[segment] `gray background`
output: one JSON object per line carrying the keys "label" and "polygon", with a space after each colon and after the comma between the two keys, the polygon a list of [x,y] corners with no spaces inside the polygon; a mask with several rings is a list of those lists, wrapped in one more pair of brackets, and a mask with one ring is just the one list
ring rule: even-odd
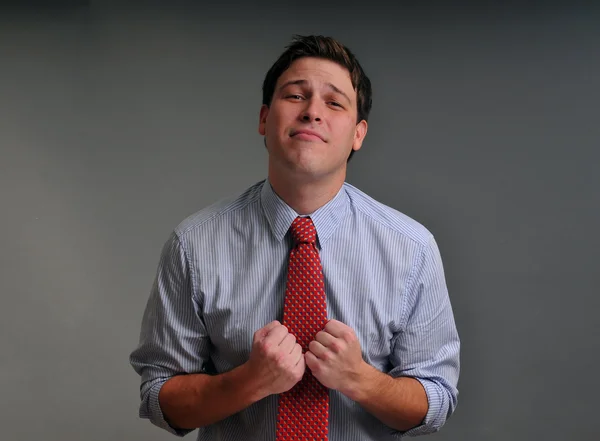
{"label": "gray background", "polygon": [[366,143],[350,164],[348,180],[377,199],[424,223],[438,237],[463,348],[459,406],[443,430],[431,440],[598,440],[597,415],[600,380],[598,375],[600,219],[599,186],[600,11],[580,3],[457,3],[381,4],[263,3],[252,6],[232,3],[210,8],[189,2],[119,6],[71,1],[60,8],[39,4],[4,10],[0,16],[0,396],[0,440],[163,440],[175,438],[137,417],[139,379],[128,364],[128,355],[137,343],[140,321],[162,246],[172,228],[186,216],[221,197],[237,193],[266,176],[266,155],[257,127],[263,76],[294,33],[322,33],[339,38],[355,52],[374,84],[374,104]]}

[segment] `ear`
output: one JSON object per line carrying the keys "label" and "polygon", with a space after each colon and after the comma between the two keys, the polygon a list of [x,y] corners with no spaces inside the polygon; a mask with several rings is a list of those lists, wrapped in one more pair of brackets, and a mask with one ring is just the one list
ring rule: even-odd
{"label": "ear", "polygon": [[368,128],[368,124],[365,120],[361,120],[356,126],[354,138],[352,146],[352,150],[357,151],[361,148],[363,141],[366,136]]}
{"label": "ear", "polygon": [[259,118],[259,124],[258,131],[260,135],[265,136],[266,132],[266,120],[269,112],[269,108],[267,105],[263,104],[260,109]]}

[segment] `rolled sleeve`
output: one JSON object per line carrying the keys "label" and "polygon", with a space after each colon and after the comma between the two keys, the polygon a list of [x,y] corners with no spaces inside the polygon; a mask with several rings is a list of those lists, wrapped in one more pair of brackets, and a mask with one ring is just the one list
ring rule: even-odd
{"label": "rolled sleeve", "polygon": [[460,342],[448,293],[440,254],[435,240],[432,236],[424,248],[408,287],[403,306],[404,328],[394,337],[391,361],[394,368],[388,373],[394,377],[412,377],[419,381],[425,389],[429,405],[427,414],[421,425],[404,432],[398,432],[398,436],[416,436],[436,432],[442,427],[455,410],[458,394],[457,386],[460,367],[459,355],[460,349]]}
{"label": "rolled sleeve", "polygon": [[209,356],[210,343],[202,318],[200,301],[194,288],[191,267],[188,261],[183,242],[174,231],[163,247],[154,283],[143,315],[139,343],[138,347],[130,354],[130,362],[135,371],[141,376],[139,416],[150,420],[153,424],[179,436],[183,436],[193,430],[181,430],[173,427],[167,422],[160,406],[158,397],[161,387],[172,377],[176,375],[205,372]]}
{"label": "rolled sleeve", "polygon": [[167,431],[172,434],[182,437],[187,434],[193,431],[193,429],[179,429],[172,426],[167,422],[160,406],[158,397],[161,387],[165,384],[167,380],[162,380],[152,385],[145,394],[142,395],[142,402],[139,411],[139,416],[150,420],[155,425]]}

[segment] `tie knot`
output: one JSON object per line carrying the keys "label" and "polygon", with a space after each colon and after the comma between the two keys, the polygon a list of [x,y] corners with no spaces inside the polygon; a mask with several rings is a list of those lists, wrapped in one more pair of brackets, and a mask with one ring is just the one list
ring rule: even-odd
{"label": "tie knot", "polygon": [[311,218],[309,217],[297,217],[293,222],[291,226],[292,235],[294,239],[295,243],[316,243],[316,230]]}

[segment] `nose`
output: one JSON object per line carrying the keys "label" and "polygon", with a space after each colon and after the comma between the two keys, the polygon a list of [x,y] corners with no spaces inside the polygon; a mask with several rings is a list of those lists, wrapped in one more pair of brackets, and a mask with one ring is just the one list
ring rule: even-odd
{"label": "nose", "polygon": [[318,106],[315,100],[306,100],[307,104],[305,108],[301,114],[301,118],[303,122],[310,122],[314,121],[319,122],[321,121],[321,111]]}

